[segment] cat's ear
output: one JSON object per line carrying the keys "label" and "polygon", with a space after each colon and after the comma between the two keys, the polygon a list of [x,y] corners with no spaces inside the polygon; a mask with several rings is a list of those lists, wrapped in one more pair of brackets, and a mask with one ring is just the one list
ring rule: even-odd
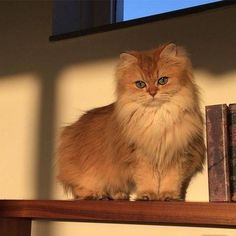
{"label": "cat's ear", "polygon": [[136,55],[135,52],[123,52],[125,53],[121,53],[120,56],[120,60],[124,62],[129,64],[130,63],[134,63],[138,61],[136,60],[138,60]]}
{"label": "cat's ear", "polygon": [[175,57],[177,54],[177,47],[174,43],[170,43],[166,45],[162,50],[160,54],[160,57]]}

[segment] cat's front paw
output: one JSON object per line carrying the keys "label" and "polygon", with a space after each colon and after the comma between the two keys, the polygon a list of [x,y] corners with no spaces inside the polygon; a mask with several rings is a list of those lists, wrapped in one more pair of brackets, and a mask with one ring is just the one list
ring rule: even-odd
{"label": "cat's front paw", "polygon": [[128,200],[129,199],[129,195],[127,193],[123,192],[118,192],[114,193],[110,195],[110,199],[115,200]]}
{"label": "cat's front paw", "polygon": [[157,200],[158,198],[157,199],[157,194],[155,192],[149,191],[145,191],[147,192],[138,192],[130,194],[129,199],[131,201],[135,201],[139,200],[144,201],[153,200]]}
{"label": "cat's front paw", "polygon": [[107,194],[103,192],[99,192],[91,190],[90,190],[83,188],[76,188],[78,189],[73,189],[73,195],[76,201],[77,200],[109,200],[109,198]]}
{"label": "cat's front paw", "polygon": [[158,197],[158,200],[163,201],[183,201],[183,200],[178,192],[170,191],[163,191],[165,192],[161,192]]}

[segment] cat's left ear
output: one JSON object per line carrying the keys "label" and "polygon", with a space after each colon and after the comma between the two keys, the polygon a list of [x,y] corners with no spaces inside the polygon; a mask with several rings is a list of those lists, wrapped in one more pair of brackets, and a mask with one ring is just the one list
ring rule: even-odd
{"label": "cat's left ear", "polygon": [[166,45],[162,50],[160,54],[160,57],[175,57],[177,54],[177,48],[176,44],[172,43],[170,43]]}
{"label": "cat's left ear", "polygon": [[136,55],[135,52],[123,52],[125,53],[121,53],[120,56],[120,60],[127,63],[134,63],[138,61],[136,60],[138,60]]}

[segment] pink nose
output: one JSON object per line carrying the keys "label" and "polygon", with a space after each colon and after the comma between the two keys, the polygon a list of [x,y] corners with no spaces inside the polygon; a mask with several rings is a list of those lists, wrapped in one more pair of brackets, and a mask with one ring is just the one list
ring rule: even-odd
{"label": "pink nose", "polygon": [[157,91],[158,90],[149,90],[149,94],[154,97],[156,95]]}

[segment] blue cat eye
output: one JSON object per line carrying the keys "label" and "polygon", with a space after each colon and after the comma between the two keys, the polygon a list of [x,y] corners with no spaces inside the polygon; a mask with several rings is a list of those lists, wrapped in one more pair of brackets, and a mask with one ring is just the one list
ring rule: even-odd
{"label": "blue cat eye", "polygon": [[136,87],[142,89],[142,88],[146,87],[146,83],[145,82],[140,80],[141,81],[135,81],[135,83]]}
{"label": "blue cat eye", "polygon": [[161,85],[165,85],[168,81],[168,77],[166,76],[162,76],[164,77],[159,78],[157,82],[157,83]]}

